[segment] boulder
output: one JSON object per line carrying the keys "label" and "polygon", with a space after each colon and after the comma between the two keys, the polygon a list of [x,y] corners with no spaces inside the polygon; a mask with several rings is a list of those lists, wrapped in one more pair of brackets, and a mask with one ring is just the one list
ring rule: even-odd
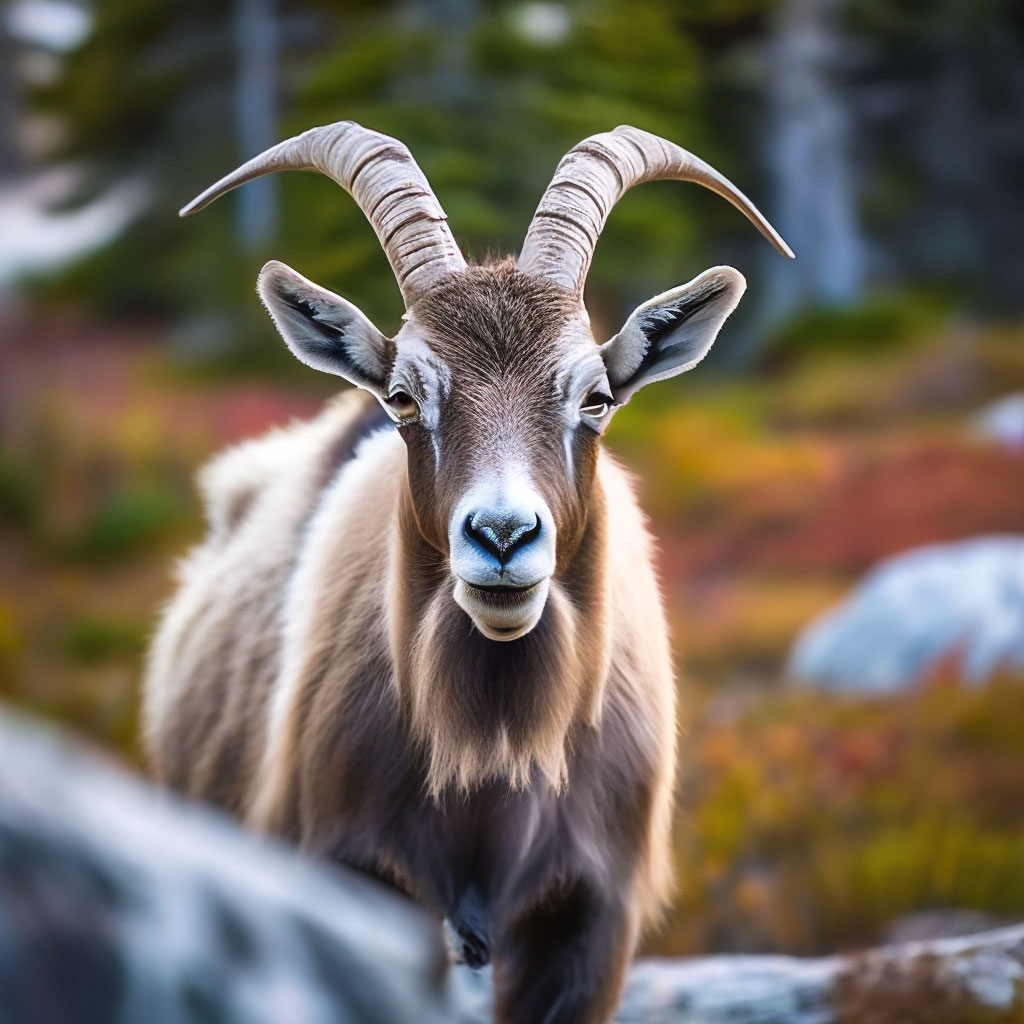
{"label": "boulder", "polygon": [[1012,1024],[1024,1014],[1024,924],[968,937],[885,947],[857,954],[808,959],[780,956],[723,956],[684,961],[645,961],[634,966],[616,1024],[899,1024],[928,1020],[938,1024],[967,1024],[972,1021]]}
{"label": "boulder", "polygon": [[1024,670],[1024,536],[991,536],[915,549],[887,560],[869,573],[845,602],[814,620],[798,637],[789,660],[788,674],[797,681],[833,690],[864,693],[893,693],[910,686],[940,668],[956,668],[968,682],[979,683],[999,672]]}
{"label": "boulder", "polygon": [[[353,874],[300,860],[294,852],[243,832],[227,819],[165,794],[19,718],[0,716],[0,1019],[5,1024],[394,1024],[482,1024],[490,1019],[490,974],[450,966],[438,925],[407,901]],[[963,938],[888,947],[862,954],[806,960],[782,956],[722,956],[691,960],[647,960],[634,965],[616,1020],[618,1024],[890,1024],[924,1018],[907,1012],[927,1007],[929,1022],[1019,1021],[1024,1010],[1024,925]]]}
{"label": "boulder", "polygon": [[985,407],[973,417],[971,425],[975,434],[1013,451],[1024,451],[1024,393],[1015,393],[1003,397]]}
{"label": "boulder", "polygon": [[438,924],[405,900],[361,878],[299,861],[291,851],[244,833],[226,818],[167,795],[88,755],[62,737],[9,717],[0,720],[0,1019],[6,1024],[175,1024],[215,1021],[225,1024],[357,1024],[448,1024],[459,1019]]}

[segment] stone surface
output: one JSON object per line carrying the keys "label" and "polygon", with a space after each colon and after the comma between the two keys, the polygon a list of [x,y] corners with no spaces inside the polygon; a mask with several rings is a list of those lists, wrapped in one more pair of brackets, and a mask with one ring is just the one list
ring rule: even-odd
{"label": "stone surface", "polygon": [[634,966],[616,1024],[866,1024],[870,1021],[888,1024],[925,1019],[919,1014],[926,1008],[930,1018],[945,1024],[966,1024],[970,1021],[1013,1022],[1024,1012],[1024,924],[965,937],[878,948],[861,954],[810,959],[781,956],[724,956],[682,961],[645,961]]}
{"label": "stone surface", "polygon": [[289,851],[251,837],[214,813],[188,806],[92,759],[56,735],[43,735],[20,720],[0,720],[0,1019],[6,1024],[175,1024],[179,1022],[345,1024],[452,1023],[457,1017],[438,926],[407,902],[358,878],[300,863]]}
{"label": "stone surface", "polygon": [[1024,450],[1024,393],[1015,393],[1006,396],[990,404],[975,415],[972,421],[973,430],[979,436],[1015,451]]}
{"label": "stone surface", "polygon": [[[5,1024],[276,1024],[481,1024],[489,1019],[490,974],[449,968],[439,927],[407,902],[355,876],[300,861],[289,851],[244,833],[226,819],[168,797],[18,717],[0,717],[0,1019]],[[936,1022],[1020,1020],[1024,1004],[1024,925],[962,938],[889,947],[856,956],[805,960],[780,956],[724,956],[685,961],[649,960],[634,965],[616,1023],[638,1024],[863,1024],[867,1005],[877,1021],[903,1020],[901,1007],[927,1002],[930,1012],[952,1008]]]}
{"label": "stone surface", "polygon": [[914,684],[940,667],[956,667],[967,681],[981,682],[1001,670],[1024,670],[1024,536],[994,536],[916,549],[887,560],[869,574],[844,603],[813,621],[795,641],[788,672],[796,680],[829,689],[867,693],[893,693]]}

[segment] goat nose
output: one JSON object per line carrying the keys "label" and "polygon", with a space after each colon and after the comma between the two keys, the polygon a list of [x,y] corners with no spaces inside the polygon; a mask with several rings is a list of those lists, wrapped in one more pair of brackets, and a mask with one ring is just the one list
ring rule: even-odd
{"label": "goat nose", "polygon": [[541,531],[540,517],[535,513],[516,510],[503,510],[481,509],[470,513],[465,520],[464,529],[466,536],[475,544],[496,558],[502,566],[506,565],[516,552],[527,546],[539,536]]}

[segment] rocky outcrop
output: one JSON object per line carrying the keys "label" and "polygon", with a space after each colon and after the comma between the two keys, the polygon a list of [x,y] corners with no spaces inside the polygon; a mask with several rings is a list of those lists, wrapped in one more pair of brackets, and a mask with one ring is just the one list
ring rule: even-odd
{"label": "rocky outcrop", "polygon": [[887,560],[871,572],[844,603],[812,622],[796,640],[788,671],[795,679],[827,689],[867,693],[893,693],[913,684],[940,667],[955,668],[968,681],[981,682],[1000,671],[1024,670],[1024,536],[993,536],[915,549]]}
{"label": "rocky outcrop", "polygon": [[778,956],[726,956],[684,961],[645,961],[634,966],[616,1024],[881,1024],[907,1024],[927,1020],[933,1024],[970,1024],[973,1020],[990,1024],[1015,1024],[1024,1012],[1024,929],[1023,925],[968,937],[882,948],[857,955],[807,959]]}
{"label": "rocky outcrop", "polygon": [[1014,393],[1003,397],[984,408],[973,417],[971,425],[975,434],[985,439],[996,443],[1012,451],[1024,451],[1024,393]]}
{"label": "rocky outcrop", "polygon": [[455,1002],[437,926],[406,902],[358,878],[299,862],[289,851],[253,838],[210,811],[191,807],[89,757],[59,737],[10,719],[0,721],[0,1019],[6,1024],[178,1024],[182,1022],[344,1024],[438,1024],[455,1020]]}
{"label": "rocky outcrop", "polygon": [[[356,876],[299,861],[292,852],[245,834],[225,819],[161,793],[21,719],[0,718],[0,1019],[6,1024],[279,1024],[298,1020],[306,1024],[480,1024],[488,1018],[488,975],[449,967],[438,926],[405,900]],[[1024,1010],[1024,930],[1023,926],[963,938],[887,948],[856,956],[806,960],[769,956],[726,956],[687,961],[644,961],[634,967],[617,1021],[622,1024],[883,1024],[926,1019],[907,1010],[926,1007],[930,1024],[1019,1021]]]}

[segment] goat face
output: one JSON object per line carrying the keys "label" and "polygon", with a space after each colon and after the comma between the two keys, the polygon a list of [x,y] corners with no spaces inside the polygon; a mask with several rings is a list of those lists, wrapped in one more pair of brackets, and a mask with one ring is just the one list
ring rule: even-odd
{"label": "goat face", "polygon": [[409,420],[398,422],[409,447],[410,485],[418,521],[425,537],[448,555],[455,599],[486,637],[511,641],[533,628],[543,614],[552,575],[570,564],[584,529],[599,436],[613,403],[603,361],[571,294],[520,273],[510,264],[473,269],[454,276],[418,302],[397,340],[397,355],[389,384],[391,395],[408,404]]}
{"label": "goat face", "polygon": [[305,281],[280,264],[270,264],[261,277],[260,292],[292,350],[304,361],[339,374],[374,393],[394,421],[407,446],[410,492],[415,519],[425,542],[448,558],[453,598],[485,636],[495,640],[514,640],[532,629],[543,615],[552,575],[570,565],[586,524],[587,498],[592,488],[599,436],[614,404],[604,362],[589,330],[581,305],[570,292],[518,272],[510,262],[453,274],[412,306],[394,340],[385,339],[353,306]]}
{"label": "goat face", "polygon": [[570,290],[519,271],[510,261],[487,267],[469,267],[448,276],[412,305],[396,338],[388,340],[354,306],[277,263],[268,264],[260,278],[260,292],[286,341],[299,358],[316,368],[338,374],[373,393],[392,417],[407,445],[410,492],[417,526],[426,542],[448,558],[454,599],[488,639],[513,641],[531,630],[542,617],[552,577],[569,569],[585,531],[600,437],[615,410],[645,383],[680,373],[701,359],[744,290],[743,278],[730,268],[718,268],[641,306],[612,341],[598,347],[579,297]]}
{"label": "goat face", "polygon": [[542,617],[552,576],[567,570],[584,533],[600,435],[612,412],[644,384],[683,372],[701,359],[746,287],[739,272],[720,266],[638,308],[617,336],[599,348],[593,341],[581,297],[597,238],[611,207],[627,189],[643,181],[670,179],[696,181],[729,200],[785,255],[793,253],[748,199],[707,163],[668,141],[627,126],[583,140],[563,158],[537,209],[518,260],[489,267],[467,267],[426,179],[403,144],[350,122],[337,122],[280,143],[223,178],[181,211],[188,215],[252,177],[283,169],[317,170],[330,176],[354,196],[374,227],[395,272],[407,309],[404,327],[389,340],[354,306],[276,262],[263,268],[259,292],[290,347],[301,360],[375,393],[408,442],[410,491],[422,538],[448,557],[455,600],[491,640],[514,640],[531,630]]}

